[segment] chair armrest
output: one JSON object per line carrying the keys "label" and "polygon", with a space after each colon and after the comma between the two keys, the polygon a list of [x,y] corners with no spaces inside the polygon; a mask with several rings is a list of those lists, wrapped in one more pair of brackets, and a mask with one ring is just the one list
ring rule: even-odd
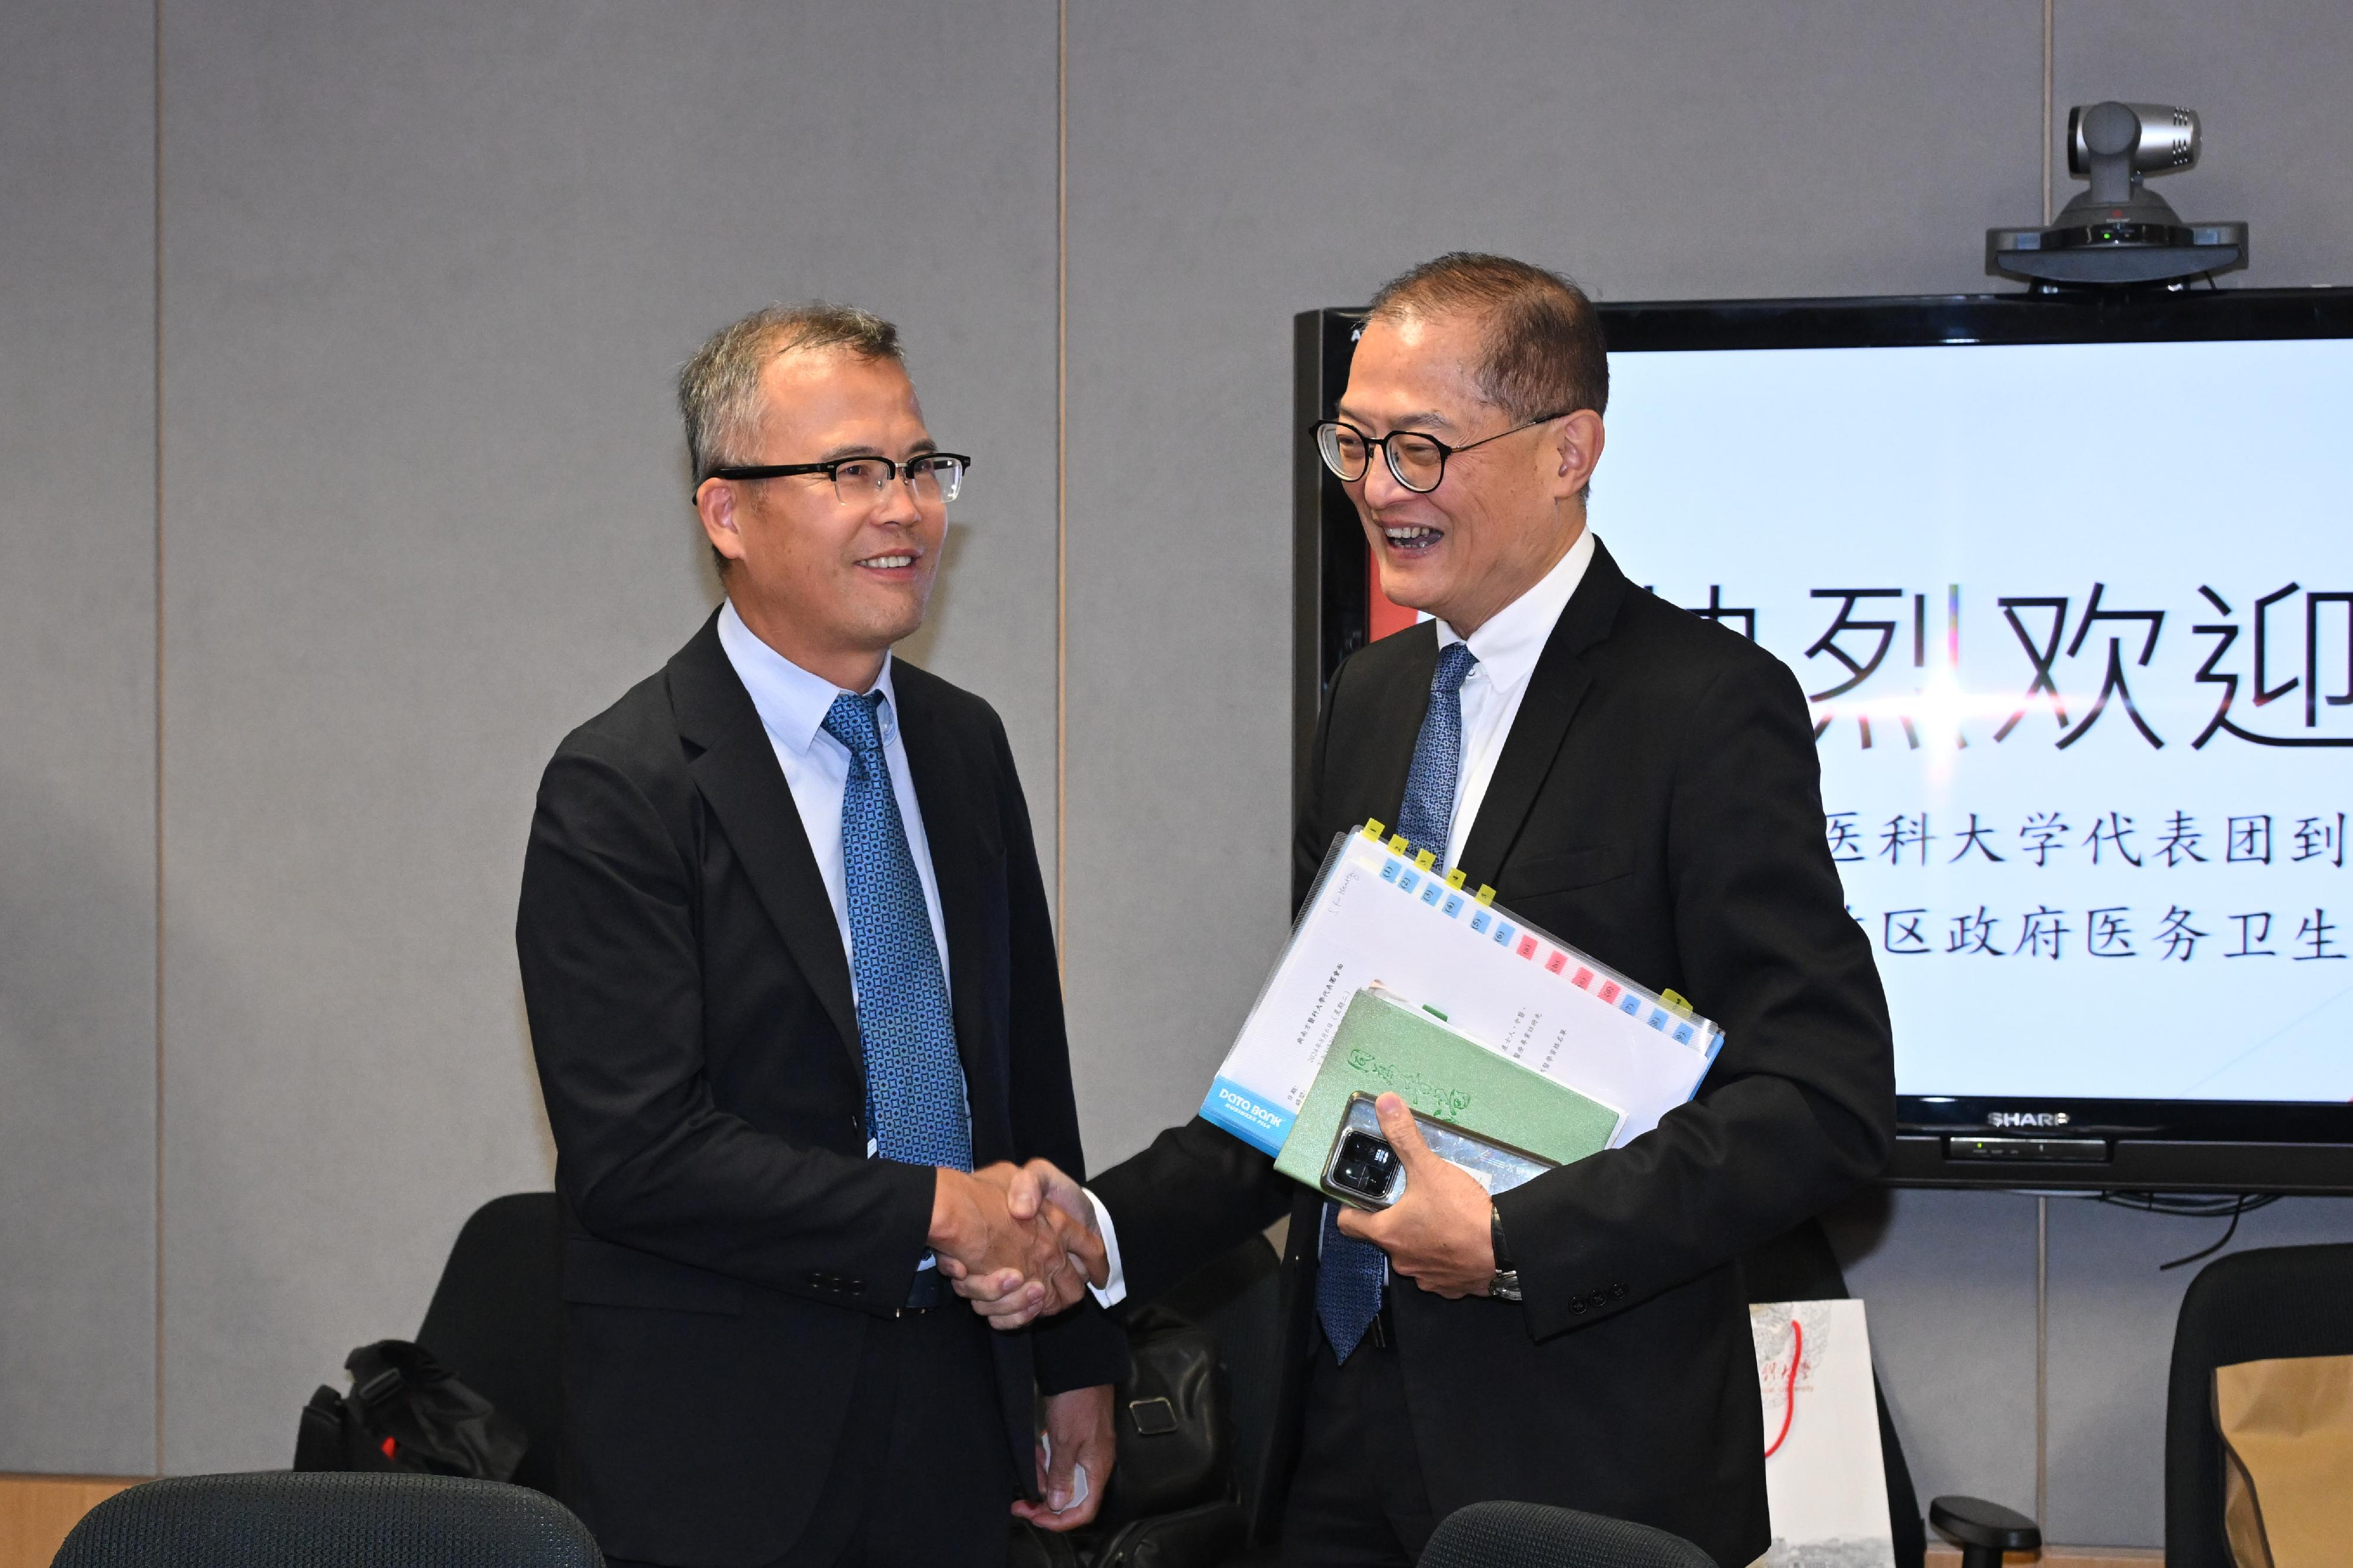
{"label": "chair armrest", "polygon": [[1936,1498],[1930,1506],[1929,1521],[1936,1530],[1958,1542],[2001,1552],[2027,1552],[2038,1550],[2042,1542],[2039,1528],[2033,1520],[1996,1503],[1976,1498],[1956,1495]]}

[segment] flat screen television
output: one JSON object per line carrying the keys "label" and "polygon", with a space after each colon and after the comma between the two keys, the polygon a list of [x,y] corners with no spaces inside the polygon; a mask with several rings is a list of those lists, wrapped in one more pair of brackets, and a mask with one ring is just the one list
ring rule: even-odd
{"label": "flat screen television", "polygon": [[[1891,1181],[2071,1190],[2273,1193],[2353,1192],[2353,288],[2141,293],[1603,304],[1612,386],[1589,519],[1634,582],[1764,645],[1796,671],[1817,726],[1828,847],[1886,985],[1895,1026],[1900,1137]],[[1308,428],[1337,402],[1362,311],[1323,309],[1297,318],[1294,719],[1303,749],[1324,682],[1350,649],[1415,619],[1383,597],[1354,509],[1317,459]]]}

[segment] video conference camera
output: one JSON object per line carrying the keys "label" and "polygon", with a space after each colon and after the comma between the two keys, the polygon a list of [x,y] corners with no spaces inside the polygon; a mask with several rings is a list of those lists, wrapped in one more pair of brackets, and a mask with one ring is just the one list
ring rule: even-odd
{"label": "video conference camera", "polygon": [[2242,222],[2186,224],[2166,200],[2145,188],[2145,178],[2194,167],[2200,151],[2201,125],[2195,111],[2166,105],[2107,101],[2070,110],[2067,140],[2069,174],[2090,182],[2045,227],[1988,230],[1986,257],[1988,273],[2024,279],[2041,287],[2106,287],[2171,284],[2247,265],[2248,226]]}

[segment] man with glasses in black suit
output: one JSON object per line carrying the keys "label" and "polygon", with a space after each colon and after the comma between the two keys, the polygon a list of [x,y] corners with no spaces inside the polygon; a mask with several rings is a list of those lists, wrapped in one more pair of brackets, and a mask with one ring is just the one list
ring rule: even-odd
{"label": "man with glasses in black suit", "polygon": [[[1110,1385],[1126,1368],[1124,1338],[1092,1302],[1023,1334],[992,1334],[941,1285],[943,1259],[1038,1308],[1082,1299],[1068,1255],[1089,1245],[1053,1212],[1011,1216],[1004,1194],[1018,1159],[1082,1166],[1053,937],[1026,805],[1001,722],[985,701],[893,658],[891,647],[922,625],[952,501],[970,461],[932,441],[890,324],[859,310],[817,306],[757,312],[714,336],[680,378],[700,523],[720,563],[726,601],[667,666],[564,740],[543,777],[526,858],[517,944],[565,1213],[566,1492],[613,1561],[686,1568],[1002,1562],[1012,1514],[1060,1531],[1092,1518],[1113,1464]],[[1051,1463],[1039,1455],[1032,1405],[1041,1392]]]}
{"label": "man with glasses in black suit", "polygon": [[[1608,366],[1593,306],[1566,279],[1510,258],[1457,253],[1408,271],[1375,298],[1335,417],[1317,427],[1319,449],[1356,505],[1388,596],[1435,618],[1363,648],[1340,666],[1326,697],[1294,841],[1294,899],[1303,899],[1335,835],[1378,818],[1535,922],[1655,990],[1676,989],[1726,1028],[1726,1042],[1695,1099],[1631,1142],[1495,1196],[1426,1151],[1398,1097],[1382,1096],[1380,1117],[1411,1178],[1396,1206],[1366,1215],[1273,1174],[1270,1159],[1198,1118],[1090,1184],[1034,1163],[1016,1188],[1016,1214],[1043,1197],[1111,1242],[1103,1295],[1145,1298],[1286,1213],[1285,1379],[1257,1527],[1297,1563],[1406,1564],[1453,1509],[1492,1498],[1552,1503],[1640,1521],[1688,1537],[1731,1568],[1768,1548],[1759,1392],[1737,1259],[1874,1175],[1894,1138],[1892,1039],[1869,943],[1849,915],[1827,848],[1809,710],[1790,670],[1739,634],[1672,606],[1630,583],[1587,525],[1588,486],[1603,451]],[[991,1278],[959,1284],[985,1313],[1017,1321],[1038,1309]]]}

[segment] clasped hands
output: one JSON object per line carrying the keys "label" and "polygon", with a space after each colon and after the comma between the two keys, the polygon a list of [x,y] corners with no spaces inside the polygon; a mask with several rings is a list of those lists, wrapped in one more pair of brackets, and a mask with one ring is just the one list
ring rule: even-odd
{"label": "clasped hands", "polygon": [[[997,1328],[1008,1331],[1077,1303],[1090,1282],[1099,1286],[1108,1279],[1107,1252],[1092,1207],[1077,1184],[1042,1159],[1025,1168],[1002,1162],[968,1174],[944,1167],[938,1172],[928,1243],[936,1255],[940,1272]],[[1050,1192],[1055,1201],[1040,1201]]]}
{"label": "clasped hands", "polygon": [[[995,1327],[1008,1331],[1076,1303],[1089,1282],[1101,1286],[1108,1278],[1107,1248],[1083,1191],[1044,1161],[1042,1174],[1002,1163],[968,1174],[948,1168],[937,1169],[929,1240],[939,1268]],[[1050,1394],[1043,1400],[1043,1421],[1036,1459],[1040,1502],[1016,1500],[1012,1515],[1050,1532],[1073,1530],[1094,1520],[1116,1459],[1110,1385],[1096,1385]],[[1061,1198],[1052,1205],[1039,1201],[1050,1185]]]}
{"label": "clasped hands", "polygon": [[[983,1256],[935,1244],[944,1277],[996,1328],[1008,1331],[1075,1303],[1088,1282],[1102,1287],[1109,1277],[1106,1251],[1092,1205],[1080,1184],[1044,1159],[1022,1165],[998,1164],[969,1177],[1001,1195],[1004,1228],[1022,1245]],[[1405,1196],[1388,1209],[1368,1213],[1343,1207],[1337,1222],[1342,1234],[1379,1246],[1397,1272],[1425,1289],[1450,1299],[1487,1295],[1495,1271],[1490,1197],[1474,1177],[1430,1150],[1402,1098],[1385,1092],[1375,1105],[1383,1133],[1400,1156],[1408,1180]]]}

